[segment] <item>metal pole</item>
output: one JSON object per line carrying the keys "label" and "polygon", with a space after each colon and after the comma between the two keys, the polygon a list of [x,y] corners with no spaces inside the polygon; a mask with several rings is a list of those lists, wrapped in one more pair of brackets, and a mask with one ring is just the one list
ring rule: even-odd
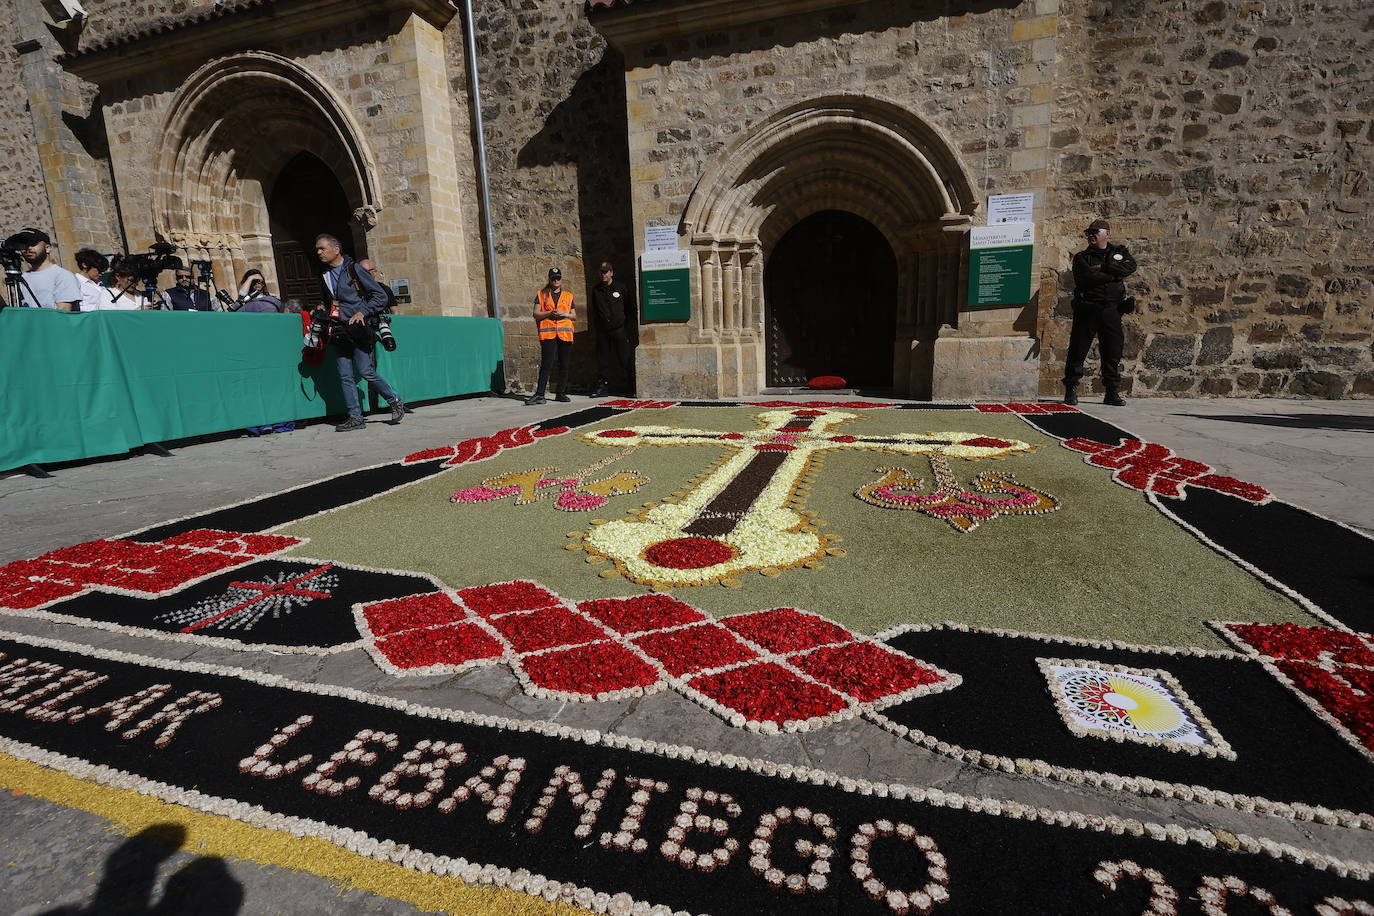
{"label": "metal pole", "polygon": [[492,224],[489,185],[480,84],[477,62],[477,52],[475,40],[475,21],[473,16],[471,0],[463,0],[463,11],[466,34],[467,62],[476,135],[477,175],[485,236],[485,256],[489,287],[489,309],[492,317],[501,318],[494,235]]}

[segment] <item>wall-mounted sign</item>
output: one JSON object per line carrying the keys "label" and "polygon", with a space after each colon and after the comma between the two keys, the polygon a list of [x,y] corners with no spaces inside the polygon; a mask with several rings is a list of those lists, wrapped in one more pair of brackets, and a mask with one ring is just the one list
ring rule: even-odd
{"label": "wall-mounted sign", "polygon": [[970,250],[967,298],[965,309],[989,308],[1028,303],[1031,296],[1031,278],[1034,244],[1034,223],[1018,223],[988,227],[975,227],[970,230]]}
{"label": "wall-mounted sign", "polygon": [[678,246],[678,234],[676,226],[644,226],[644,248],[645,252],[665,250],[676,250]]}
{"label": "wall-mounted sign", "polygon": [[647,251],[640,257],[640,305],[642,318],[646,321],[682,321],[690,318],[691,287],[691,252],[687,250],[669,250]]}
{"label": "wall-mounted sign", "polygon": [[988,197],[988,215],[987,222],[989,226],[1013,223],[1026,223],[1033,222],[1034,192],[1016,194],[992,195]]}
{"label": "wall-mounted sign", "polygon": [[408,279],[402,278],[390,280],[391,290],[396,299],[397,304],[409,304],[412,300],[409,283]]}

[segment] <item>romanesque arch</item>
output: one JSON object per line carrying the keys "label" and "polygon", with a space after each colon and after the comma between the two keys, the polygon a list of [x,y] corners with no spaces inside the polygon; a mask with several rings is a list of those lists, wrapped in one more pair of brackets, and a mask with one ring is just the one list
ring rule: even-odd
{"label": "romanesque arch", "polygon": [[381,207],[376,163],[354,118],[333,91],[310,70],[276,54],[254,50],[215,60],[195,71],[173,96],[163,128],[154,174],[153,224],[158,236],[185,250],[206,252],[236,275],[247,262],[269,268],[273,259],[266,201],[272,182],[286,164],[303,151],[318,157],[339,179],[361,231],[372,228]]}
{"label": "romanesque arch", "polygon": [[[763,366],[762,343],[767,307],[763,284],[763,263],[776,240],[807,216],[823,210],[845,210],[870,222],[886,236],[898,258],[898,318],[893,333],[896,361],[894,385],[898,390],[919,393],[929,380],[913,378],[912,351],[916,340],[933,339],[943,324],[956,324],[962,235],[979,205],[974,183],[954,150],[938,129],[907,109],[876,98],[846,94],[812,100],[775,112],[721,153],[694,188],[681,224],[695,255],[694,324],[698,333],[756,349],[742,363]],[[741,393],[756,390],[757,381],[741,378]]]}

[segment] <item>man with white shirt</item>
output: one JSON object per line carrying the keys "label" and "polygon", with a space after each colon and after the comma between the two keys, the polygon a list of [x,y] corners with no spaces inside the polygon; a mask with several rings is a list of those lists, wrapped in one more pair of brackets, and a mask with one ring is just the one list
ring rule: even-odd
{"label": "man with white shirt", "polygon": [[84,312],[106,310],[135,310],[139,308],[139,302],[127,294],[115,300],[115,292],[99,283],[99,278],[109,267],[108,259],[96,250],[87,248],[76,252],[75,259],[78,267],[77,276],[81,291],[80,311]]}
{"label": "man with white shirt", "polygon": [[51,239],[41,230],[26,227],[14,237],[20,244],[27,245],[21,255],[29,266],[23,275],[23,283],[20,287],[20,305],[27,307],[36,307],[72,311],[76,309],[82,298],[82,292],[77,276],[57,265],[50,255]]}

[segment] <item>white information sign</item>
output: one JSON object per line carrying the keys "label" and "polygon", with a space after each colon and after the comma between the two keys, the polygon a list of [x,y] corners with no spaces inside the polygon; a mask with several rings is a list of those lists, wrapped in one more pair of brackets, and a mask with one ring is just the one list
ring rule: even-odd
{"label": "white information sign", "polygon": [[1020,194],[990,195],[988,199],[988,214],[987,221],[989,226],[1013,223],[1027,223],[1033,221],[1034,192]]}
{"label": "white information sign", "polygon": [[678,234],[676,226],[644,226],[644,251],[649,252],[667,250],[676,250],[678,246]]}
{"label": "white information sign", "polygon": [[646,251],[641,257],[641,271],[651,271],[678,269],[690,267],[691,252],[687,250],[672,250]]}
{"label": "white information sign", "polygon": [[1013,224],[984,227],[971,227],[970,232],[970,249],[974,250],[1003,247],[1033,245],[1035,237],[1035,227],[1033,223],[1026,222]]}

